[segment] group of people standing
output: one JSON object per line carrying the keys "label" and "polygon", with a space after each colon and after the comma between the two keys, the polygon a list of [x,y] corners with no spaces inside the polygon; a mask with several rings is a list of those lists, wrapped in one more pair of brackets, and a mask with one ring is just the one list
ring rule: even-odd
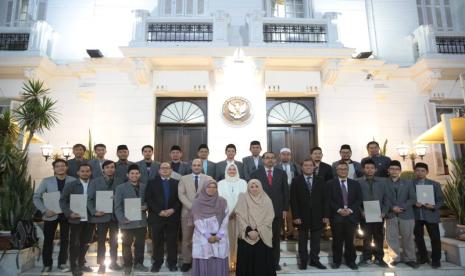
{"label": "group of people standing", "polygon": [[[339,269],[344,255],[345,264],[353,270],[372,261],[383,268],[388,265],[383,261],[384,223],[386,230],[386,239],[392,252],[391,266],[403,262],[415,268],[428,261],[423,229],[425,225],[431,239],[432,248],[431,263],[433,267],[440,267],[439,207],[443,204],[442,192],[438,183],[426,178],[428,167],[423,162],[415,165],[416,181],[400,180],[401,163],[379,154],[379,143],[372,141],[367,146],[369,156],[360,163],[351,160],[351,149],[349,145],[340,146],[341,159],[330,165],[322,162],[322,149],[318,147],[311,149],[310,156],[300,164],[293,163],[291,150],[287,148],[280,149],[279,156],[272,152],[261,153],[262,149],[259,141],[251,141],[250,146],[251,155],[240,161],[235,160],[236,146],[230,143],[225,149],[226,160],[216,163],[208,161],[209,149],[204,143],[198,147],[198,158],[188,163],[182,161],[182,150],[177,144],[170,148],[170,161],[159,163],[153,160],[154,147],[147,145],[141,148],[143,159],[135,163],[128,161],[129,151],[126,145],[117,146],[118,162],[105,159],[106,145],[100,144],[94,145],[95,159],[84,160],[85,146],[77,143],[73,148],[74,158],[67,161],[58,159],[53,162],[54,175],[43,180],[34,194],[34,203],[44,218],[43,273],[50,272],[53,266],[52,255],[56,228],[60,226],[60,250],[57,268],[63,272],[70,271],[76,276],[93,270],[86,265],[86,252],[96,233],[98,273],[106,273],[105,258],[107,235],[110,247],[110,270],[123,270],[126,276],[133,271],[159,272],[164,262],[170,271],[178,271],[178,241],[181,247],[181,259],[180,270],[184,272],[191,270],[192,275],[213,276],[229,275],[230,271],[236,271],[236,275],[275,275],[280,269],[280,238],[283,225],[287,221],[290,230],[296,229],[298,233],[299,269],[306,269],[308,265],[323,269],[327,269],[319,260],[321,232],[326,224],[331,225],[333,262],[332,268]],[[363,201],[379,200],[382,222],[365,222]],[[415,189],[416,185],[433,185],[435,205],[417,203]],[[113,213],[97,210],[97,191],[114,191]],[[73,211],[70,200],[73,194],[87,194],[87,217]],[[62,212],[56,213],[45,207],[44,194],[58,191],[61,195],[59,202]],[[363,231],[363,254],[357,266],[354,239],[358,224]],[[152,242],[152,265],[149,269],[143,263],[148,228]],[[138,219],[128,219],[129,203],[135,200],[140,211]],[[117,261],[118,232],[121,232],[123,257],[122,267]],[[419,258],[415,257],[414,235]],[[310,254],[306,246],[310,238]]]}

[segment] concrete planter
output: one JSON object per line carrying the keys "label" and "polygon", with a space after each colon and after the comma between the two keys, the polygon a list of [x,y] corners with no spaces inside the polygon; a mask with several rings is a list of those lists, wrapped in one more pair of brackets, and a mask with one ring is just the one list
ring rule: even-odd
{"label": "concrete planter", "polygon": [[443,237],[442,239],[441,237],[442,248],[446,253],[446,261],[447,261],[460,266],[465,267],[465,242],[463,241],[458,240],[454,238],[449,238]]}
{"label": "concrete planter", "polygon": [[39,253],[39,248],[28,248],[21,250],[7,250],[3,257],[3,258],[0,262],[0,275],[19,275],[22,273],[35,267],[35,263]]}
{"label": "concrete planter", "polygon": [[444,217],[440,219],[444,230],[444,234],[443,237],[452,238],[456,238],[457,236],[457,219],[454,217]]}

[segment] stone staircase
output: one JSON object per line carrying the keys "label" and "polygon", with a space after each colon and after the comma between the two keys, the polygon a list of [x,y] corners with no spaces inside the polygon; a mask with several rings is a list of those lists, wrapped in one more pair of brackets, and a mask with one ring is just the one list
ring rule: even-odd
{"label": "stone staircase", "polygon": [[[320,261],[329,267],[325,270],[321,270],[311,267],[304,271],[299,270],[297,266],[297,245],[295,241],[281,241],[281,262],[282,270],[277,274],[282,275],[315,275],[319,274],[332,275],[342,275],[347,276],[351,275],[370,276],[393,276],[397,275],[414,276],[465,276],[465,268],[446,262],[445,253],[442,253],[442,266],[438,269],[433,269],[428,265],[423,265],[417,269],[413,269],[403,264],[393,267],[383,269],[375,265],[370,265],[360,268],[356,272],[343,265],[337,270],[329,268],[332,259],[331,256],[331,242],[322,240],[321,245]],[[97,246],[94,242],[89,249],[86,259],[89,266],[94,269],[95,273],[87,273],[84,275],[98,275],[96,272],[98,268],[96,257],[96,250]],[[169,272],[164,265],[159,273],[141,273],[137,272],[133,275],[190,275],[190,273],[174,272]],[[147,239],[144,265],[150,267],[151,263],[151,241]],[[30,276],[39,275],[42,265],[41,260],[37,263],[35,268],[22,274]],[[59,273],[54,266],[54,271],[47,275],[70,275],[70,273]],[[108,269],[106,275],[112,276],[123,274],[120,272],[113,272]],[[54,255],[54,260],[56,260],[58,253],[58,246],[55,246]],[[121,260],[121,246],[119,249],[119,257]],[[358,256],[362,252],[357,252]]]}

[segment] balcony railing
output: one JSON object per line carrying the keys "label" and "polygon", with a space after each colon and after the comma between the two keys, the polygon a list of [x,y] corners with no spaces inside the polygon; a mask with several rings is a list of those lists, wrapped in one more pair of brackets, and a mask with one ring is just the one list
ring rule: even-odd
{"label": "balcony railing", "polygon": [[433,25],[420,25],[414,32],[412,36],[412,41],[416,52],[415,55],[417,57],[421,57],[426,55],[437,54],[465,54],[465,32],[438,32]]}
{"label": "balcony railing", "polygon": [[29,39],[29,33],[0,33],[0,51],[24,51],[28,49]]}
{"label": "balcony railing", "polygon": [[448,54],[465,54],[465,36],[461,37],[447,37],[437,36],[436,38],[436,42],[437,48],[439,53]]}
{"label": "balcony railing", "polygon": [[264,42],[298,43],[327,43],[327,30],[326,25],[306,24],[264,24],[263,29],[263,38]]}
{"label": "balcony railing", "polygon": [[188,23],[149,23],[147,27],[147,41],[150,42],[210,42],[213,40],[213,24],[206,23],[202,24]]}

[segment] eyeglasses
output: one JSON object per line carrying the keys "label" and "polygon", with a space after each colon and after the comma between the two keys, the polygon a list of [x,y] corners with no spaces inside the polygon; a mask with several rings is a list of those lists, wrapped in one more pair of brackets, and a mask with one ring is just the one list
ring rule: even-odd
{"label": "eyeglasses", "polygon": [[275,157],[264,157],[263,159],[273,160],[277,158]]}

